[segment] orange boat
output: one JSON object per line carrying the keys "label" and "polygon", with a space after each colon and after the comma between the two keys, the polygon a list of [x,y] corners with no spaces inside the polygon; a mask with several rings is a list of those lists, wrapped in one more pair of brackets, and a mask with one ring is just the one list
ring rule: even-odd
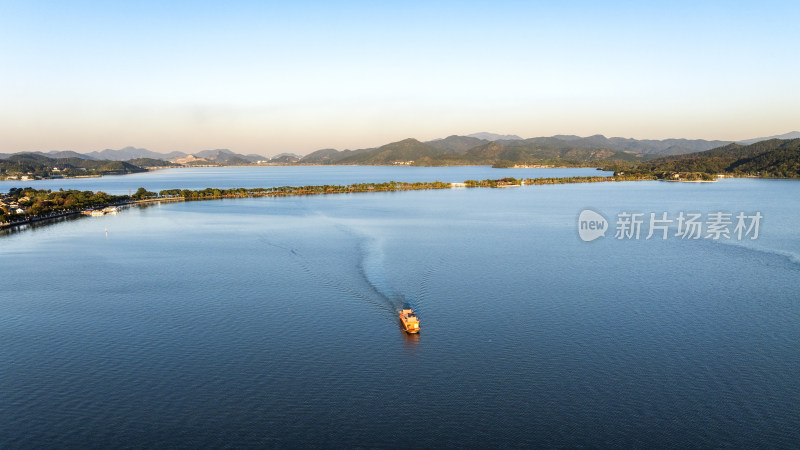
{"label": "orange boat", "polygon": [[399,316],[404,328],[407,333],[412,334],[419,333],[420,329],[419,319],[414,313],[413,309],[404,309],[400,311]]}

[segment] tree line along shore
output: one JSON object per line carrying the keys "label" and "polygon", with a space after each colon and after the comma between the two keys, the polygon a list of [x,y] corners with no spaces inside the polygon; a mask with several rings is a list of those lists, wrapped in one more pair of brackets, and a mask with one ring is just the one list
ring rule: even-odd
{"label": "tree line along shore", "polygon": [[101,191],[57,190],[26,188],[11,188],[7,194],[0,194],[0,228],[6,228],[79,214],[112,206],[121,206],[164,201],[189,201],[234,198],[299,196],[308,195],[383,192],[481,187],[496,188],[529,185],[631,181],[656,179],[652,176],[624,175],[610,176],[518,179],[509,177],[500,179],[468,180],[462,183],[430,182],[407,182],[359,183],[344,185],[285,186],[261,188],[208,188],[200,190],[178,189],[170,189],[153,192],[141,187],[133,195],[111,195]]}

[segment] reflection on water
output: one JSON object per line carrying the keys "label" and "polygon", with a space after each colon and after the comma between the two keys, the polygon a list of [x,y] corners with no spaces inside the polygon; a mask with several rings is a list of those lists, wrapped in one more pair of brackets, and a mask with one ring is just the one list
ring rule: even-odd
{"label": "reflection on water", "polygon": [[27,223],[0,229],[0,236],[5,236],[23,232],[36,230],[56,224],[66,222],[68,222],[80,219],[88,218],[89,217],[79,214],[50,218],[33,222]]}
{"label": "reflection on water", "polygon": [[410,334],[404,331],[401,326],[402,335],[403,333],[405,340],[405,342],[410,345],[408,346],[415,347],[419,342],[421,334],[420,333]]}

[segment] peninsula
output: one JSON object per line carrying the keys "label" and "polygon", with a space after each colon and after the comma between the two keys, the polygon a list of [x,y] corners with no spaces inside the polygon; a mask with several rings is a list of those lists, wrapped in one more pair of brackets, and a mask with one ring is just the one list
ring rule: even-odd
{"label": "peninsula", "polygon": [[383,192],[480,187],[497,188],[527,185],[632,181],[654,179],[650,176],[635,174],[608,176],[519,179],[507,177],[502,179],[468,180],[462,183],[448,183],[439,181],[410,183],[406,182],[360,183],[345,185],[286,186],[262,188],[242,188],[226,189],[208,188],[201,190],[173,189],[151,192],[141,186],[133,195],[111,195],[101,192],[70,190],[51,191],[47,189],[13,188],[6,194],[0,194],[0,228],[7,228],[80,214],[93,210],[98,211],[111,206],[123,206],[161,202],[210,200],[231,198],[301,196],[308,195]]}

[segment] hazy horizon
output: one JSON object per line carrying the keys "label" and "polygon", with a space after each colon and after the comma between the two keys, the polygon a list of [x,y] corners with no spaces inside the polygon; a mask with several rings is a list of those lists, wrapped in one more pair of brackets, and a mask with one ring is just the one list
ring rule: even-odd
{"label": "hazy horizon", "polygon": [[484,131],[530,137],[564,134],[649,139],[677,138],[734,141],[781,134],[800,129],[800,91],[796,85],[796,36],[790,24],[800,19],[800,5],[792,2],[731,3],[727,2],[638,4],[578,1],[547,5],[510,2],[405,2],[401,3],[335,2],[284,3],[239,1],[225,3],[157,2],[117,3],[13,1],[0,5],[0,152],[70,150],[83,153],[134,146],[161,153],[226,148],[241,154],[309,153],[322,148],[352,149],[367,148],[412,137],[423,141]]}

